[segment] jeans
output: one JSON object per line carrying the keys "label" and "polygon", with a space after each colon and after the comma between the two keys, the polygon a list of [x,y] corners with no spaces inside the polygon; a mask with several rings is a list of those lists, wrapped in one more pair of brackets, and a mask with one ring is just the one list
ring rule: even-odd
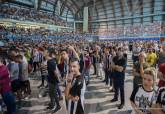
{"label": "jeans", "polygon": [[113,72],[115,73],[114,82],[115,95],[114,96],[115,99],[118,99],[119,92],[120,90],[120,99],[122,104],[126,103],[125,102],[124,88],[124,74]]}
{"label": "jeans", "polygon": [[56,106],[60,106],[57,92],[58,90],[58,86],[59,88],[58,84],[47,83],[49,84],[49,92],[50,102],[51,106],[55,106],[55,102],[56,104]]}
{"label": "jeans", "polygon": [[103,77],[103,68],[101,63],[96,63],[96,75],[99,76]]}
{"label": "jeans", "polygon": [[15,98],[13,94],[11,93],[13,92],[6,92],[2,94],[2,98],[7,107],[7,114],[14,114],[16,111],[16,107]]}
{"label": "jeans", "polygon": [[90,79],[90,69],[84,68],[83,71],[83,76],[85,77],[86,81],[88,81],[89,83]]}
{"label": "jeans", "polygon": [[60,89],[59,85],[57,85],[57,92],[59,97],[63,96],[62,95],[62,93]]}
{"label": "jeans", "polygon": [[105,81],[106,85],[110,84],[111,87],[113,84],[113,82],[111,74],[112,74],[111,71],[107,70],[105,70]]}

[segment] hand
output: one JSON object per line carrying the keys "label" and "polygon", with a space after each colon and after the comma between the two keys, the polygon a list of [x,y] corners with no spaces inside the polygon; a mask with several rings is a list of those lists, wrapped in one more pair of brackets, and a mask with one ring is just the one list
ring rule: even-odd
{"label": "hand", "polygon": [[138,114],[146,114],[144,112],[140,111],[139,110]]}
{"label": "hand", "polygon": [[116,65],[112,65],[112,69],[115,69],[116,67]]}
{"label": "hand", "polygon": [[165,81],[165,75],[162,75],[162,80]]}
{"label": "hand", "polygon": [[70,50],[74,50],[74,47],[73,46],[69,46],[68,49]]}
{"label": "hand", "polygon": [[164,80],[165,79],[165,75],[163,75],[163,73],[159,71],[158,70],[158,74],[157,74],[159,79],[162,80]]}
{"label": "hand", "polygon": [[73,101],[75,102],[79,100],[79,97],[77,96],[75,97],[73,97],[72,100]]}
{"label": "hand", "polygon": [[116,70],[120,72],[123,72],[123,67],[119,66],[116,66]]}
{"label": "hand", "polygon": [[71,73],[69,73],[67,77],[67,81],[72,81],[73,77],[73,74]]}

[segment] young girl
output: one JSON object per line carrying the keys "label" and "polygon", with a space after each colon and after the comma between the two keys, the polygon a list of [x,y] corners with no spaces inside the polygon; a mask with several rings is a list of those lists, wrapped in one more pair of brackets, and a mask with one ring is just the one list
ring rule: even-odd
{"label": "young girl", "polygon": [[142,85],[133,90],[132,94],[130,98],[131,103],[133,110],[131,114],[151,114],[151,110],[150,109],[152,105],[154,98],[155,91],[154,91],[155,75],[156,75],[153,69],[151,68],[149,68],[145,70],[144,73],[143,77],[143,81]]}
{"label": "young girl", "polygon": [[45,77],[46,79],[48,74],[47,67],[47,61],[44,56],[44,61],[42,61],[40,69],[41,71],[41,75],[42,81],[40,86],[37,87],[39,88],[44,87],[44,83]]}

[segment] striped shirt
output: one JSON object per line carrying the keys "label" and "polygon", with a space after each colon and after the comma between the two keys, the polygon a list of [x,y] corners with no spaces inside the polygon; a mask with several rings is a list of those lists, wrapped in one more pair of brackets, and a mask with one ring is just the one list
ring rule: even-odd
{"label": "striped shirt", "polygon": [[69,99],[67,109],[68,114],[85,114],[84,111],[84,103],[85,99],[84,96],[86,88],[85,80],[84,80],[83,76],[80,75],[73,79],[72,84],[72,86],[69,93],[70,93],[70,95],[74,97],[78,96],[79,98],[79,100],[78,101],[74,101],[70,100]]}
{"label": "striped shirt", "polygon": [[47,61],[43,61],[45,62],[42,62],[41,67],[41,75],[45,76],[48,75],[47,66]]}

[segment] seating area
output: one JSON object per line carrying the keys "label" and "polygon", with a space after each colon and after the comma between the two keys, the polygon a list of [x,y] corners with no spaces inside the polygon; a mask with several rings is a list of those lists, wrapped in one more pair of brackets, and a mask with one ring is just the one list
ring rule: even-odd
{"label": "seating area", "polygon": [[4,5],[3,4],[0,8],[0,17],[3,18],[7,18],[19,20],[23,21],[27,20],[28,21],[35,22],[39,22],[47,24],[52,24],[60,26],[72,26],[72,25],[68,23],[64,20],[55,15],[46,13],[47,12],[37,11],[33,10],[35,9],[30,9],[20,8],[12,6],[13,7],[9,6],[11,7]]}
{"label": "seating area", "polygon": [[109,28],[111,29],[97,30],[99,31],[98,33],[97,31],[98,35],[114,36],[131,36],[133,37],[147,35],[157,35],[163,33],[164,30],[160,27],[162,26],[160,22],[152,22],[154,23],[144,24],[146,25],[140,24],[136,24],[129,26],[113,27]]}

